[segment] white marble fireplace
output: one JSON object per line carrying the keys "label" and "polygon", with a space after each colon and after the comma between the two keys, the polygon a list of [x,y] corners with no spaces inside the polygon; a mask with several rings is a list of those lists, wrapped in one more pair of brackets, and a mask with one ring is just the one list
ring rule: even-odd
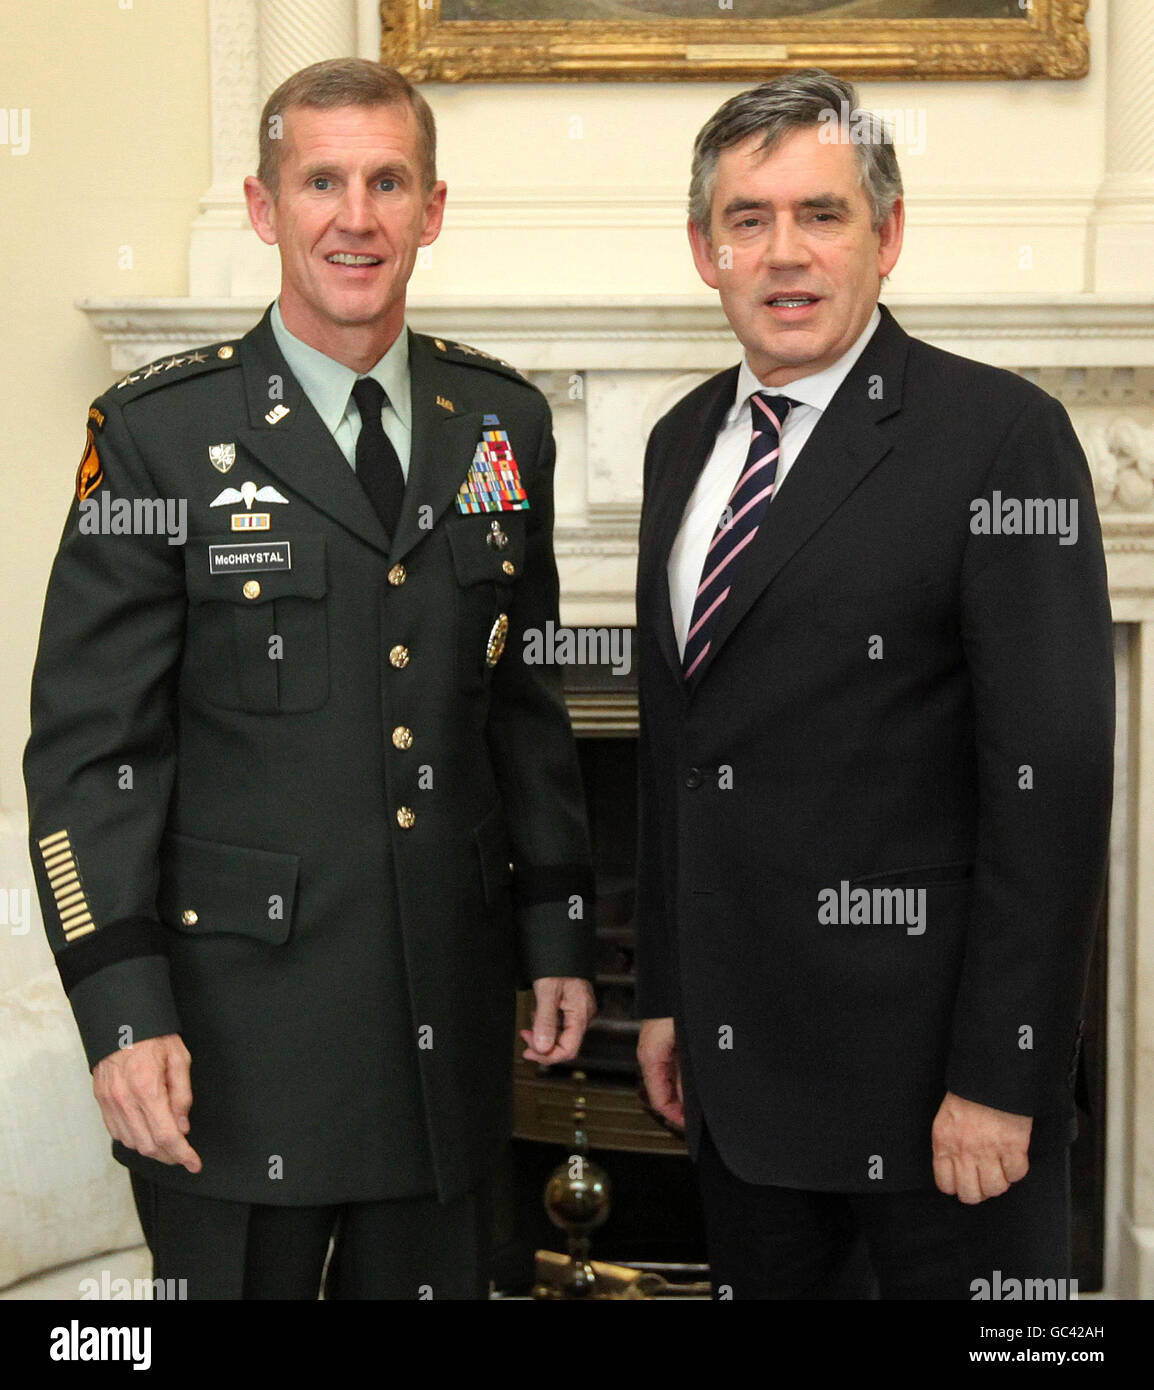
{"label": "white marble fireplace", "polygon": [[[886,295],[885,300],[906,330],[936,345],[1021,372],[1065,402],[1090,459],[1106,542],[1116,632],[1119,713],[1109,915],[1107,1084],[1106,1293],[1116,1297],[1154,1297],[1154,294],[1089,293],[1064,295]],[[562,579],[563,621],[574,624],[631,624],[642,454],[649,427],[685,390],[737,358],[736,345],[715,300],[702,296],[422,297],[410,300],[411,327],[469,343],[511,361],[541,386],[553,406],[558,446],[556,547]],[[287,73],[321,56],[375,49],[373,0],[214,0],[211,6],[213,178],[190,236],[190,297],[85,301],[81,306],[108,344],[113,372],[124,374],[154,358],[243,332],[255,321],[275,289],[269,256],[247,229],[239,192],[262,97]],[[1100,257],[1124,234],[1127,209],[1136,225],[1154,223],[1154,139],[1148,133],[1130,168],[1113,168],[1096,212]],[[1150,53],[1154,25],[1136,18]]]}

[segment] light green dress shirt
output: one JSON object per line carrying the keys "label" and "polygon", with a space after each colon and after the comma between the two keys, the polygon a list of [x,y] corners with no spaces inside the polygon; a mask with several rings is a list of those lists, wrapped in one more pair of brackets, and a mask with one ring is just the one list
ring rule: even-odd
{"label": "light green dress shirt", "polygon": [[359,375],[372,376],[385,390],[389,402],[382,408],[382,425],[397,454],[407,482],[411,449],[411,399],[407,328],[403,327],[391,347],[367,373],[359,374],[297,338],[285,326],[278,301],[272,306],[271,323],[276,342],[291,370],[350,465],[355,469],[356,442],[362,427],[359,412],[351,396],[353,386]]}

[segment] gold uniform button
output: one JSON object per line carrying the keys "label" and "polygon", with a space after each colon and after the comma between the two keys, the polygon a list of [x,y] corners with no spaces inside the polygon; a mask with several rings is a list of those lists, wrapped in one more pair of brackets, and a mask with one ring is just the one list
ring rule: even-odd
{"label": "gold uniform button", "polygon": [[400,828],[409,829],[415,824],[415,814],[412,809],[406,806],[401,806],[396,813],[396,818]]}
{"label": "gold uniform button", "polygon": [[502,563],[502,569],[505,574],[511,576],[515,574],[516,568],[513,562],[507,560]]}
{"label": "gold uniform button", "polygon": [[231,359],[235,351],[232,346],[227,345],[219,348],[217,354],[219,359],[226,360]]}
{"label": "gold uniform button", "polygon": [[392,666],[399,669],[407,666],[410,658],[409,650],[406,646],[398,644],[392,647],[389,653],[389,660]]}
{"label": "gold uniform button", "polygon": [[401,564],[396,564],[388,570],[387,578],[390,585],[395,586],[400,586],[405,582],[407,575],[405,567]]}
{"label": "gold uniform button", "polygon": [[413,736],[411,730],[404,726],[397,726],[392,733],[392,742],[395,747],[400,750],[406,750],[411,747],[413,740]]}
{"label": "gold uniform button", "polygon": [[262,592],[260,582],[253,580],[248,580],[243,586],[243,594],[246,599],[252,600],[258,598]]}
{"label": "gold uniform button", "polygon": [[192,909],[187,909],[182,912],[181,917],[182,924],[186,926],[194,926],[199,922],[198,913]]}

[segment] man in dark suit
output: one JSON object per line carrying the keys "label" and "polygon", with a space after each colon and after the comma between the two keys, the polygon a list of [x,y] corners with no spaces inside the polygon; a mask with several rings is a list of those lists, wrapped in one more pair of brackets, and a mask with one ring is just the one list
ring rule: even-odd
{"label": "man in dark suit", "polygon": [[551,544],[554,446],[544,397],[504,362],[404,328],[405,289],[418,252],[439,233],[446,186],[436,180],[433,115],[402,77],[378,64],[344,59],[303,70],[270,96],[262,120],[260,175],[245,184],[256,232],[282,256],[281,297],[245,337],[151,364],[99,396],[45,607],[26,760],[33,855],[47,930],[79,1025],[116,1157],[128,1167],[157,1277],[188,1280],[189,1297],[316,1298],[331,1234],[330,1297],[477,1297],[486,1289],[489,1173],[510,1132],[514,988],[534,984],[537,1005],[525,1055],[544,1064],[573,1058],[592,1008],[588,840],[574,746],[556,670],[522,663],[523,630],[557,620],[558,580]]}
{"label": "man in dark suit", "polygon": [[1068,1153],[1079,1014],[1091,937],[1103,890],[1111,794],[1113,703],[1111,625],[1104,561],[1087,464],[1062,406],[1023,379],[912,340],[876,299],[902,248],[903,208],[897,160],[885,137],[862,140],[854,88],[818,70],[783,77],[732,99],[705,125],[695,145],[689,232],[698,273],[719,292],[745,360],[694,390],[655,426],[647,448],[638,581],[641,830],[638,917],[639,1054],[652,1104],[672,1123],[685,1124],[700,1178],[717,1296],[776,1298],[845,1294],[844,1272],[864,1243],[881,1296],[969,1298],[994,1276],[1060,1280],[1068,1270]]}

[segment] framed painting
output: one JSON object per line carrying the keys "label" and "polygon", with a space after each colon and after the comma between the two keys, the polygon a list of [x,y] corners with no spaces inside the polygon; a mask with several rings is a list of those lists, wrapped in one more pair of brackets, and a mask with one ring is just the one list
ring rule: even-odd
{"label": "framed painting", "polygon": [[815,65],[857,79],[1079,78],[1088,72],[1087,0],[382,0],[382,59],[415,81],[616,80],[758,80],[792,69]]}

